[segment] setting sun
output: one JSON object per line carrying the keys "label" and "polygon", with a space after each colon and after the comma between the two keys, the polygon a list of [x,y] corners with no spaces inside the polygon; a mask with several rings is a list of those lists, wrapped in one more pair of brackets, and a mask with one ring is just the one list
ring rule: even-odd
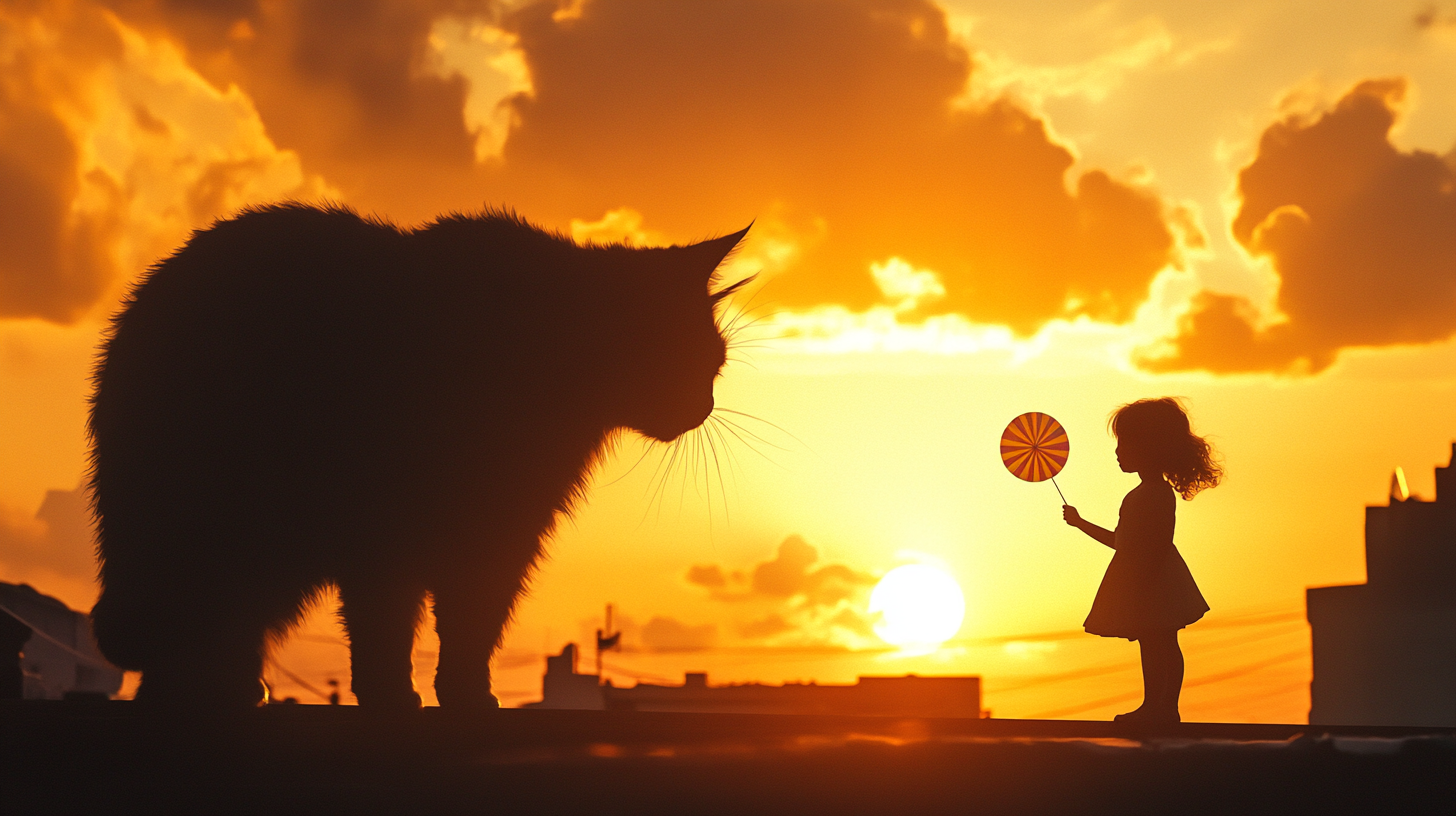
{"label": "setting sun", "polygon": [[922,648],[935,647],[954,636],[961,626],[965,610],[965,600],[960,586],[952,576],[940,569],[926,564],[908,564],[889,570],[872,590],[869,603],[869,613],[880,615],[874,631],[886,642],[904,648]]}

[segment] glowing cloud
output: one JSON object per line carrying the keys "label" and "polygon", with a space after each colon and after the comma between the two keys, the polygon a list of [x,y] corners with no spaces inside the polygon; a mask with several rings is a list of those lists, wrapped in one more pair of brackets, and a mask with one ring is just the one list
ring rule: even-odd
{"label": "glowing cloud", "polygon": [[1143,366],[1152,370],[1203,369],[1218,372],[1265,370],[1323,370],[1346,347],[1428,343],[1444,340],[1456,333],[1456,159],[1456,150],[1444,157],[1423,151],[1400,152],[1388,139],[1407,89],[1403,79],[1361,82],[1332,109],[1316,117],[1292,116],[1270,126],[1262,136],[1257,157],[1238,177],[1242,204],[1232,226],[1234,237],[1256,257],[1267,258],[1281,281],[1273,315],[1261,316],[1255,305],[1243,298],[1206,292],[1196,297],[1176,336],[1166,348],[1144,350]]}
{"label": "glowing cloud", "polygon": [[221,92],[202,79],[166,39],[150,39],[93,5],[45,6],[28,18],[0,12],[0,34],[10,46],[3,53],[5,80],[0,87],[0,225],[0,316],[37,316],[61,323],[77,320],[123,280],[174,248],[192,229],[246,205],[290,197],[319,197],[331,191],[320,179],[304,174],[297,156],[274,147],[249,99],[234,87]]}
{"label": "glowing cloud", "polygon": [[517,123],[504,147],[503,187],[522,197],[523,206],[564,220],[629,204],[669,236],[692,236],[710,225],[736,226],[773,210],[795,247],[794,262],[769,282],[765,296],[780,307],[804,309],[831,303],[856,311],[906,302],[900,295],[887,298],[870,267],[895,257],[913,269],[935,271],[945,296],[920,298],[903,314],[961,313],[979,322],[1007,324],[1026,334],[1053,318],[1087,315],[1110,321],[1128,320],[1156,272],[1179,261],[1179,249],[1157,196],[1094,170],[1067,178],[1074,157],[1049,138],[1043,122],[1010,102],[997,100],[969,108],[957,104],[971,75],[972,57],[951,35],[941,9],[926,0],[858,0],[836,4],[795,0],[752,0],[727,6],[676,3],[669,0],[593,0],[563,18],[555,2],[530,3],[500,20],[514,36],[531,74],[532,95],[511,97]]}

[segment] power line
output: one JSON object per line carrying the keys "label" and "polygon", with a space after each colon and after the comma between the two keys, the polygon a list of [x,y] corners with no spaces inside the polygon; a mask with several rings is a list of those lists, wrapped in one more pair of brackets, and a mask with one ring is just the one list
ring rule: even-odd
{"label": "power line", "polygon": [[[1231,670],[1201,677],[1185,682],[1183,688],[1190,688],[1230,679],[1248,674],[1282,663],[1305,657],[1309,653],[1307,649],[1301,649],[1282,654],[1268,659],[1246,664]],[[1052,719],[1093,710],[1117,703],[1134,699],[1142,695],[1140,691],[1133,691],[1069,707],[1030,715],[1028,719]]]}
{"label": "power line", "polygon": [[298,675],[290,671],[277,662],[269,661],[269,665],[274,669],[282,673],[289,679],[314,694],[327,701],[332,701],[330,694],[320,690]]}
{"label": "power line", "polygon": [[1261,661],[1254,662],[1225,672],[1205,676],[1185,683],[1183,688],[1190,688],[1222,681],[1252,673],[1259,670],[1283,663],[1306,657],[1311,653],[1306,649],[1298,649]]}
{"label": "power line", "polygon": [[[987,694],[1002,694],[1043,685],[1070,680],[1081,679],[1133,669],[1139,666],[1139,661],[1134,660],[1104,664],[1052,674],[1030,676],[1019,683],[1004,687],[990,687],[985,689]],[[1251,637],[1230,640],[1196,649],[1189,647],[1188,653],[1195,656],[1223,649],[1233,645],[1242,646],[1264,640],[1296,634],[1297,630],[1270,632]]]}
{"label": "power line", "polygon": [[[1288,621],[1303,620],[1305,613],[1301,611],[1264,612],[1236,614],[1201,621],[1196,624],[1201,630],[1258,626]],[[1081,629],[1073,629],[1021,634],[959,639],[945,642],[949,645],[1000,645],[1012,642],[1028,642],[1066,640],[1086,637],[1088,633]]]}
{"label": "power line", "polygon": [[63,650],[74,658],[78,660],[94,666],[106,668],[116,668],[98,657],[87,655],[64,643],[51,635],[41,627],[30,622],[4,605],[0,605],[0,611],[10,616],[31,629],[33,634],[40,637]]}
{"label": "power line", "polygon": [[[1307,678],[1294,683],[1262,690],[1257,698],[1265,700],[1298,691],[1308,691],[1310,682]],[[1223,710],[1249,702],[1248,694],[1240,695],[1225,696],[1211,701],[1206,701],[1199,704],[1199,708],[1205,710]]]}

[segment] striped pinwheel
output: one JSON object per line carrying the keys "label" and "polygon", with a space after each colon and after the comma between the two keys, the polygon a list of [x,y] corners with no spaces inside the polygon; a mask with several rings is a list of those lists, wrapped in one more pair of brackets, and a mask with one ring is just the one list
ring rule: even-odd
{"label": "striped pinwheel", "polygon": [[1037,411],[1020,415],[1012,420],[1001,437],[1000,448],[1003,463],[1012,474],[1025,481],[1036,482],[1051,480],[1061,496],[1061,491],[1054,478],[1065,466],[1069,453],[1069,438],[1063,426],[1049,415]]}

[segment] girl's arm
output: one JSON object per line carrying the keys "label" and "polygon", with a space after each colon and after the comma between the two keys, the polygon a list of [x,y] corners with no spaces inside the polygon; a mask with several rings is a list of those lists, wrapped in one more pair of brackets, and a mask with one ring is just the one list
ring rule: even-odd
{"label": "girl's arm", "polygon": [[1080,530],[1095,540],[1111,548],[1116,549],[1115,538],[1115,533],[1081,518],[1075,507],[1063,505],[1063,515],[1066,523]]}

